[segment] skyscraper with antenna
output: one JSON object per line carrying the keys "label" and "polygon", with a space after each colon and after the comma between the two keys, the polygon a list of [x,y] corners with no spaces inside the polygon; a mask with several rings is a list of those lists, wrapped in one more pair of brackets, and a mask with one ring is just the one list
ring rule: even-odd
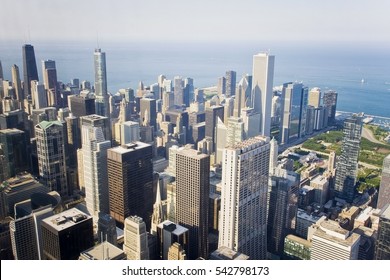
{"label": "skyscraper with antenna", "polygon": [[105,52],[102,52],[100,48],[96,48],[94,54],[94,59],[95,81],[95,102],[96,114],[107,117],[109,117],[109,98],[107,88],[106,62]]}

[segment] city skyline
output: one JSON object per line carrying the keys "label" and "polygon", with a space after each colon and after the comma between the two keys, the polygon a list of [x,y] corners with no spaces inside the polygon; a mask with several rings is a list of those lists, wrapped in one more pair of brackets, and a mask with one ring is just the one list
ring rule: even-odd
{"label": "city skyline", "polygon": [[[390,10],[390,2],[381,0],[371,3],[362,0],[341,2],[334,0],[324,2],[303,0],[298,3],[282,0],[270,2],[251,0],[238,3],[237,1],[205,1],[187,2],[172,0],[163,2],[155,0],[141,2],[131,1],[81,1],[72,0],[63,5],[48,0],[26,1],[4,0],[2,6],[10,13],[5,13],[0,19],[0,26],[5,26],[0,35],[0,40],[40,40],[44,39],[57,40],[65,37],[70,40],[140,40],[151,41],[155,40],[218,41],[229,41],[235,33],[234,40],[255,41],[273,40],[292,41],[358,41],[390,42],[386,35],[389,22],[386,11]],[[200,15],[192,20],[187,19],[189,14]],[[29,14],[34,14],[37,20],[29,21]],[[235,18],[235,24],[231,24],[231,18]],[[149,20],[144,20],[145,15],[149,15]],[[19,24],[12,24],[15,20]],[[78,20],[69,20],[70,17]]]}

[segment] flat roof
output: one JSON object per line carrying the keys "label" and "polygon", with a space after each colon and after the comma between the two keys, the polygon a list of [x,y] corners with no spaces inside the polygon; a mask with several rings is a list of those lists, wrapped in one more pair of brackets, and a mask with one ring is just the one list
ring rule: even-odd
{"label": "flat roof", "polygon": [[92,219],[92,217],[76,208],[73,208],[54,215],[42,220],[42,223],[44,223],[50,226],[54,229],[58,231],[62,231],[63,230],[71,227],[88,219]]}
{"label": "flat roof", "polygon": [[119,146],[110,149],[110,150],[116,153],[123,154],[128,153],[135,150],[139,150],[145,148],[145,147],[149,147],[152,145],[143,142],[137,141],[135,142],[129,143]]}
{"label": "flat roof", "polygon": [[176,229],[172,232],[174,235],[180,235],[184,233],[189,231],[188,229],[180,225],[174,223],[174,222],[167,220],[165,220],[165,221],[159,224],[158,227],[162,229],[163,229],[164,225],[166,226],[169,225],[174,224],[176,225]]}
{"label": "flat roof", "polygon": [[105,242],[98,244],[95,246],[82,252],[81,255],[85,255],[88,259],[101,260],[114,259],[118,258],[125,257],[125,256],[124,252],[117,247],[110,243],[106,241]]}
{"label": "flat roof", "polygon": [[297,214],[297,218],[303,219],[315,223],[322,217],[322,215],[320,216],[310,214],[306,213],[306,211],[302,209],[298,209]]}

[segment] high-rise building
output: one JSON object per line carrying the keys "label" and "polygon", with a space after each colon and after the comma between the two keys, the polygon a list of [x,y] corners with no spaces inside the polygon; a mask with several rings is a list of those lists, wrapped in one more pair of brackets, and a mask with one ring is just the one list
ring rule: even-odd
{"label": "high-rise building", "polygon": [[167,220],[157,225],[157,234],[159,253],[161,259],[166,261],[169,257],[169,249],[174,243],[178,243],[186,254],[188,254],[189,248],[189,229],[174,223],[168,220]]}
{"label": "high-rise building", "polygon": [[279,168],[276,168],[271,178],[271,186],[269,202],[267,234],[268,244],[268,251],[277,255],[282,256],[284,251],[284,240],[287,235],[292,233],[295,229],[298,205],[298,193],[300,178],[299,174]]}
{"label": "high-rise building", "polygon": [[183,250],[182,246],[178,243],[174,242],[169,248],[168,253],[168,260],[186,260],[187,258],[185,250]]}
{"label": "high-rise building", "polygon": [[147,118],[150,126],[154,126],[153,127],[155,131],[157,129],[156,124],[157,115],[156,106],[156,101],[155,99],[147,98],[142,98],[140,101],[140,123],[143,124]]}
{"label": "high-rise building", "polygon": [[43,219],[41,223],[42,229],[43,253],[43,259],[48,260],[78,260],[80,253],[90,248],[94,245],[93,228],[93,224],[92,217],[75,208],[73,208]]}
{"label": "high-rise building", "polygon": [[33,80],[32,79],[30,88],[34,109],[42,109],[48,107],[47,97],[46,94],[45,90],[44,85],[40,84],[39,83],[37,80]]}
{"label": "high-rise building", "polygon": [[94,219],[96,221],[100,213],[109,214],[109,198],[107,168],[107,151],[111,146],[111,141],[105,138],[104,132],[107,118],[96,115],[90,115],[88,116],[81,117],[81,125],[83,161],[83,165],[82,165],[84,177],[85,196],[86,204],[89,213]]}
{"label": "high-rise building", "polygon": [[306,86],[305,88],[302,83],[287,83],[283,85],[282,94],[282,116],[280,126],[280,143],[285,144],[302,137],[305,135],[306,120],[307,108],[307,94],[308,90]]}
{"label": "high-rise building", "polygon": [[25,132],[15,128],[13,129],[8,129],[0,130],[0,142],[4,155],[5,162],[4,169],[4,180],[14,176],[19,173],[24,171],[28,171],[30,167],[30,159],[27,148],[29,141],[28,137]]}
{"label": "high-rise building", "polygon": [[375,252],[375,256],[376,260],[390,260],[390,246],[389,242],[390,228],[390,204],[388,204],[384,206],[379,214],[379,221],[378,238],[376,242]]}
{"label": "high-rise building", "polygon": [[148,260],[149,258],[148,238],[145,223],[141,217],[135,216],[131,216],[125,219],[124,228],[124,244],[123,248],[128,260]]}
{"label": "high-rise building", "polygon": [[251,80],[251,76],[247,75],[245,75],[240,81],[238,85],[236,94],[235,99],[234,110],[234,114],[232,114],[236,117],[240,117],[241,115],[241,110],[244,108],[251,106],[251,100],[250,102],[251,96],[251,83],[250,85]]}
{"label": "high-rise building", "polygon": [[260,113],[260,122],[259,133],[266,136],[270,136],[271,124],[271,114],[272,106],[273,90],[273,86],[274,66],[275,56],[271,55],[267,53],[260,53],[253,56],[253,66],[252,89],[252,102],[255,112]]}
{"label": "high-rise building", "polygon": [[226,78],[224,77],[219,77],[218,80],[217,87],[217,91],[219,96],[224,95],[225,95],[226,91]]}
{"label": "high-rise building", "polygon": [[327,108],[328,118],[328,123],[330,124],[334,124],[336,120],[335,115],[336,115],[337,97],[338,96],[337,92],[331,90],[329,91],[324,92],[323,101],[323,106]]}
{"label": "high-rise building", "polygon": [[[24,93],[22,90],[20,76],[19,68],[18,66],[14,64],[12,67],[11,71],[12,75],[12,80],[13,86],[15,90],[16,99],[20,102],[23,102],[24,98]],[[24,106],[21,106],[21,110],[23,107]]]}
{"label": "high-rise building", "polygon": [[98,223],[98,240],[100,243],[106,241],[116,246],[117,244],[117,238],[116,223],[114,219],[108,214],[100,213]]}
{"label": "high-rise building", "polygon": [[102,52],[101,49],[96,49],[94,53],[94,59],[95,81],[95,108],[96,114],[102,116],[109,117],[110,114],[108,98],[109,99],[107,87],[106,61],[105,52]]}
{"label": "high-rise building", "polygon": [[0,60],[0,80],[3,80],[4,78],[2,64]]}
{"label": "high-rise building", "polygon": [[126,260],[126,256],[124,252],[120,249],[112,244],[106,241],[103,242],[98,244],[93,247],[86,250],[80,253],[79,260]]}
{"label": "high-rise building", "polygon": [[236,72],[231,70],[227,71],[226,72],[226,97],[234,96],[235,95],[236,87]]}
{"label": "high-rise building", "polygon": [[65,155],[64,136],[64,132],[62,123],[58,121],[43,121],[35,126],[35,132],[37,143],[37,149],[39,169],[39,175],[43,182],[51,190],[57,191],[62,196],[67,196],[72,194],[67,185]]}
{"label": "high-rise building", "polygon": [[42,62],[42,66],[43,82],[47,95],[48,105],[60,108],[62,107],[61,97],[60,92],[57,85],[57,74],[55,61],[51,60],[43,60]]}
{"label": "high-rise building", "polygon": [[184,83],[182,78],[178,76],[177,76],[175,77],[174,78],[174,89],[173,87],[174,93],[174,104],[178,106],[180,106],[182,105],[184,100],[183,97],[183,93]]}
{"label": "high-rise building", "polygon": [[208,258],[208,222],[209,200],[209,187],[210,157],[195,150],[191,149],[178,150],[176,156],[176,223],[177,223],[189,229],[189,245],[188,257],[193,260],[199,257]]}
{"label": "high-rise building", "polygon": [[266,259],[267,247],[267,200],[270,150],[269,137],[257,136],[234,145],[226,147],[223,153],[222,168],[221,213],[220,211],[219,236],[219,243],[218,247],[225,246],[233,250],[246,254],[252,259]]}
{"label": "high-rise building", "polygon": [[154,197],[153,194],[153,179],[152,146],[142,142],[135,142],[109,149],[107,153],[108,167],[109,200],[110,210],[110,215],[116,220],[118,225],[123,225],[126,218],[132,215],[136,215],[142,218],[145,222],[147,229],[150,229],[150,223],[153,210]]}
{"label": "high-rise building", "polygon": [[75,117],[79,117],[88,115],[95,114],[95,99],[87,96],[76,95],[72,95],[68,97],[69,108]]}
{"label": "high-rise building", "polygon": [[324,219],[320,219],[316,224],[312,226],[314,231],[312,238],[311,260],[357,260],[358,256],[360,240],[360,234],[352,233],[347,230],[343,229],[336,221]]}
{"label": "high-rise building", "polygon": [[390,203],[390,154],[384,159],[383,163],[382,174],[378,197],[377,208],[381,209],[385,207],[386,204]]}
{"label": "high-rise building", "polygon": [[311,89],[310,90],[308,94],[308,105],[312,106],[316,108],[318,108],[320,106],[321,98],[321,92],[320,88],[316,87]]}
{"label": "high-rise building", "polygon": [[216,126],[218,122],[218,118],[219,118],[224,121],[224,107],[222,106],[212,106],[207,108],[206,107],[205,116],[205,121],[206,125],[205,136],[211,138],[213,143],[213,151],[215,147],[215,142]]}
{"label": "high-rise building", "polygon": [[139,141],[140,137],[140,126],[138,122],[130,121],[129,121],[122,123],[120,126],[121,133],[120,134],[120,144],[122,145],[127,144],[133,142]]}
{"label": "high-rise building", "polygon": [[353,115],[352,117],[348,118],[344,121],[343,138],[341,154],[338,159],[336,166],[336,176],[335,181],[334,194],[336,197],[344,199],[349,202],[352,202],[355,192],[355,186],[357,177],[358,165],[358,160],[360,148],[360,144],[363,124],[362,123],[361,117],[357,115]]}
{"label": "high-rise building", "polygon": [[27,96],[31,95],[31,81],[35,80],[37,81],[39,80],[35,56],[34,48],[32,45],[26,44],[27,45],[23,45],[22,50],[23,60],[24,86],[24,98],[27,98]]}

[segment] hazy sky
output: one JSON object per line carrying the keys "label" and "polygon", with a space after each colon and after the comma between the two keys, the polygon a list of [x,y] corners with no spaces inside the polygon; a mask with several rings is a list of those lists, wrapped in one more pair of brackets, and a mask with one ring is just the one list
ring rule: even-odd
{"label": "hazy sky", "polygon": [[390,0],[382,0],[242,0],[238,1],[224,0],[105,0],[0,0],[0,42],[14,40],[20,41],[55,40],[96,40],[97,33],[100,41],[118,40],[145,41],[159,41],[163,40],[176,41],[204,40],[251,41],[273,40],[282,41],[341,41],[390,42]]}

